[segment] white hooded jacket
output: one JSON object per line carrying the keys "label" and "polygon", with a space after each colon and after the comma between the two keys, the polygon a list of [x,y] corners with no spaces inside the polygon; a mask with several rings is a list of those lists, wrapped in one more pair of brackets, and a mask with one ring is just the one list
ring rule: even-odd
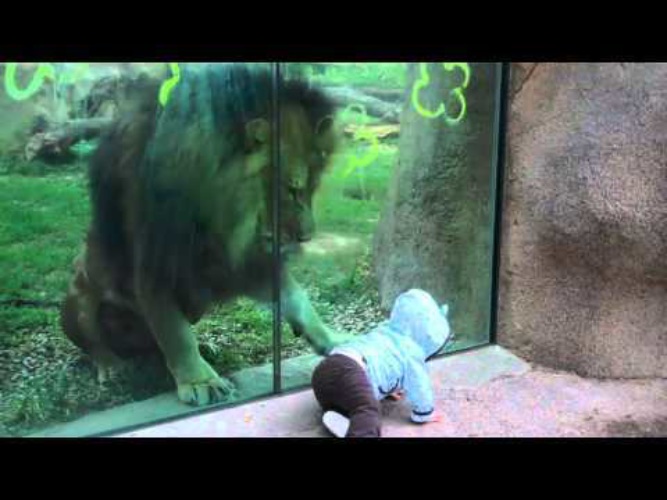
{"label": "white hooded jacket", "polygon": [[371,331],[333,349],[329,354],[343,354],[362,361],[377,400],[383,399],[395,391],[404,390],[412,408],[411,419],[415,422],[424,422],[429,420],[434,408],[432,385],[428,373],[426,361],[441,350],[451,337],[447,305],[439,306],[430,294],[422,290],[413,289],[398,296],[392,309],[389,321],[384,322]]}

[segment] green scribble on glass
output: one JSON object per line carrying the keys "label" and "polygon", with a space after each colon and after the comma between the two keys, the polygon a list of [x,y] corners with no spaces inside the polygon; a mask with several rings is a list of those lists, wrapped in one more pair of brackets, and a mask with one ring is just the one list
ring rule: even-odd
{"label": "green scribble on glass", "polygon": [[370,143],[370,147],[365,155],[360,158],[355,155],[350,155],[345,170],[342,175],[345,178],[358,169],[366,167],[374,162],[379,156],[379,141],[376,134],[369,130],[365,129],[362,129],[355,131],[354,140],[365,140]]}
{"label": "green scribble on glass", "polygon": [[340,177],[346,178],[358,169],[366,167],[374,162],[379,156],[379,140],[376,134],[371,130],[365,127],[369,120],[366,109],[362,104],[351,104],[345,108],[342,114],[344,117],[354,109],[360,110],[360,127],[355,132],[352,139],[356,141],[364,140],[371,144],[364,156],[359,157],[355,154],[349,154],[345,169]]}
{"label": "green scribble on glass", "polygon": [[460,85],[449,92],[449,96],[453,96],[459,101],[460,109],[458,116],[454,117],[447,115],[445,103],[441,102],[435,111],[430,110],[422,106],[419,96],[422,89],[426,88],[431,82],[427,63],[420,63],[419,69],[420,73],[419,77],[415,82],[412,89],[411,97],[411,101],[417,113],[429,119],[434,119],[444,115],[445,123],[450,126],[455,125],[465,118],[467,111],[467,104],[463,90],[468,86],[471,76],[471,71],[468,63],[443,63],[443,66],[446,71],[454,71],[458,69],[464,73],[464,80]]}
{"label": "green scribble on glass", "polygon": [[55,69],[52,64],[47,63],[39,64],[32,78],[26,87],[22,89],[17,86],[16,76],[18,69],[18,63],[7,63],[5,71],[4,80],[5,89],[9,97],[17,101],[27,100],[39,90],[46,79],[55,80],[56,76]]}
{"label": "green scribble on glass", "polygon": [[431,111],[423,107],[419,98],[419,96],[421,89],[426,88],[430,83],[430,77],[427,63],[420,63],[419,70],[420,68],[420,77],[415,82],[412,89],[411,99],[414,108],[420,115],[430,119],[436,118],[445,113],[445,105],[441,102],[437,110],[435,111]]}
{"label": "green scribble on glass", "polygon": [[459,114],[456,118],[452,118],[445,114],[445,120],[447,124],[451,126],[457,124],[465,117],[467,110],[467,105],[465,97],[463,93],[463,89],[467,88],[470,80],[470,66],[466,63],[442,63],[446,71],[454,71],[459,68],[464,74],[464,80],[460,86],[453,89],[450,94],[456,96],[459,101],[460,106],[460,110]]}
{"label": "green scribble on glass", "polygon": [[457,69],[457,68],[461,70],[464,74],[464,80],[460,87],[467,88],[470,80],[470,68],[468,63],[442,63],[446,71],[453,71]]}
{"label": "green scribble on glass", "polygon": [[159,96],[159,100],[160,104],[164,107],[167,103],[171,92],[180,80],[181,75],[180,70],[178,63],[169,63],[169,67],[172,73],[172,77],[164,82],[163,83],[160,89]]}

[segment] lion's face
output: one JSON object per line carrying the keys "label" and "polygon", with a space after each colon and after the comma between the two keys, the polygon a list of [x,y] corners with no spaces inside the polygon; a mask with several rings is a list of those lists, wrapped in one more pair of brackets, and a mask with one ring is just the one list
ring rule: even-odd
{"label": "lion's face", "polygon": [[[280,192],[281,206],[281,244],[292,245],[308,241],[312,238],[315,231],[315,223],[312,206],[313,196],[318,188],[324,171],[328,165],[335,146],[335,135],[330,119],[325,123],[320,122],[314,130],[308,128],[303,115],[295,112],[287,115],[282,133],[283,172]],[[309,133],[302,133],[305,129]]]}
{"label": "lion's face", "polygon": [[[287,254],[297,251],[300,244],[311,239],[315,231],[315,223],[312,204],[314,195],[320,183],[322,175],[329,163],[335,148],[336,136],[331,118],[322,118],[314,128],[309,124],[304,112],[298,109],[287,109],[283,114],[281,129],[281,184],[279,190],[281,213],[280,239],[282,251]],[[269,134],[266,142],[246,158],[246,164],[263,165],[261,168],[264,186],[265,200],[264,208],[258,219],[258,233],[262,234],[267,250],[270,248],[273,235],[272,221],[271,188],[272,167]]]}

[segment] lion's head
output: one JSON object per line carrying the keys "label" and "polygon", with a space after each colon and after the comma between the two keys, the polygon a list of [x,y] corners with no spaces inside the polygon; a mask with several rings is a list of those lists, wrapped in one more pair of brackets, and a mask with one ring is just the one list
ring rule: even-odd
{"label": "lion's head", "polygon": [[[137,269],[156,286],[173,285],[196,264],[198,243],[212,238],[220,244],[221,258],[232,270],[246,266],[248,255],[270,254],[273,225],[272,193],[278,192],[280,197],[280,240],[284,249],[292,248],[312,237],[315,227],[312,206],[313,197],[336,146],[336,133],[333,125],[334,105],[324,92],[301,79],[275,79],[269,70],[258,65],[234,64],[212,64],[183,69],[181,80],[172,93],[166,107],[158,112],[142,158],[137,164],[136,221],[135,236],[141,240]],[[274,191],[273,182],[276,166],[272,149],[273,137],[277,132],[280,139],[280,186]],[[278,97],[280,121],[275,127],[274,96]]]}

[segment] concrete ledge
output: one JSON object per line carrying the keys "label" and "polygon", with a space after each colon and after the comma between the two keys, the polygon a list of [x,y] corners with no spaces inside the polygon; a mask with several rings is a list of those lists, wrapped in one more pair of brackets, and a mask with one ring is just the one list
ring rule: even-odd
{"label": "concrete ledge", "polygon": [[[73,421],[49,427],[32,434],[31,437],[84,437],[94,435],[112,433],[121,429],[146,425],[166,419],[184,417],[199,410],[180,403],[173,391],[144,400],[92,413]],[[488,367],[493,366],[493,370],[502,370],[509,366],[507,358],[498,355],[495,347],[491,346],[484,349],[471,358],[464,353],[445,358],[455,368],[444,375],[450,384],[483,382],[490,372]],[[273,389],[273,369],[271,364],[244,369],[229,376],[237,386],[239,396],[237,400],[230,401],[225,404],[236,404],[263,396],[270,396]],[[284,360],[282,367],[282,385],[285,390],[297,388],[309,383],[312,371],[322,358],[313,353]],[[459,366],[461,362],[455,360],[461,355],[465,366]]]}
{"label": "concrete ledge", "polygon": [[[420,426],[409,423],[409,408],[403,403],[383,402],[383,437],[624,437],[667,436],[667,379],[625,380],[603,380],[582,378],[571,373],[549,370],[529,365],[502,347],[488,346],[434,360],[430,366],[437,406],[444,416],[443,422]],[[321,412],[310,389],[196,415],[186,416],[192,410],[178,402],[173,394],[169,394],[90,415],[71,423],[44,431],[39,435],[82,436],[121,429],[125,426],[162,419],[169,413],[184,418],[124,433],[119,437],[328,437],[320,422]],[[244,370],[234,376],[242,390],[260,390],[264,384],[270,390],[271,368],[267,366]],[[284,366],[285,379],[299,384],[307,381],[313,365],[320,360],[315,355],[289,360]]]}
{"label": "concrete ledge", "polygon": [[[497,346],[490,346],[436,360],[430,364],[437,406],[444,416],[442,422],[425,425],[414,425],[409,422],[409,408],[403,403],[383,402],[383,437],[667,437],[667,379],[625,380],[585,379],[571,373],[553,371],[529,365],[509,352]],[[311,390],[288,395],[132,432],[122,437],[328,437],[320,421],[321,412]]]}
{"label": "concrete ledge", "polygon": [[[79,419],[47,428],[33,434],[29,437],[82,437],[113,432],[124,428],[145,425],[161,420],[185,416],[198,410],[179,402],[174,392],[169,392],[144,400],[89,414]],[[241,370],[229,376],[237,386],[239,398],[225,403],[232,404],[271,394],[273,387],[273,370],[271,364]],[[312,370],[321,358],[315,355],[305,355],[285,360],[282,365],[282,385],[287,389],[301,386],[309,382]]]}
{"label": "concrete ledge", "polygon": [[[121,437],[248,437],[325,436],[320,427],[320,409],[310,389],[293,394],[276,397],[262,401],[209,413],[159,425],[125,434]],[[448,388],[473,389],[500,377],[515,376],[525,373],[530,370],[529,365],[504,349],[497,346],[490,346],[438,359],[429,364],[437,395]],[[389,414],[398,404],[387,405],[385,413]]]}

